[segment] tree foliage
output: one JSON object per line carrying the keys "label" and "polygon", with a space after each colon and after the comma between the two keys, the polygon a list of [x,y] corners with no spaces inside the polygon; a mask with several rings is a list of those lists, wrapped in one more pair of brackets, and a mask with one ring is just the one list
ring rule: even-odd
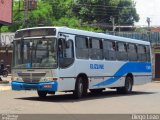
{"label": "tree foliage", "polygon": [[[37,9],[33,10],[34,11],[29,11],[28,16],[29,14],[29,18],[27,22],[27,26],[30,27],[38,26],[39,24],[43,24],[48,26],[52,25],[57,26],[66,26],[68,27],[81,29],[94,31],[98,31],[98,32],[103,30],[103,24],[111,24],[110,18],[111,16],[115,18],[115,23],[118,25],[134,25],[134,22],[139,20],[139,17],[137,13],[136,14],[135,3],[131,0],[38,0],[38,4]],[[24,9],[23,6],[23,1],[20,2],[21,3],[21,7],[19,8],[19,1],[14,0],[13,11],[13,25],[9,27],[2,27],[2,31],[6,32],[7,31],[16,31],[16,30],[24,27],[24,11],[20,11]],[[98,24],[102,24],[102,26],[97,26]]]}
{"label": "tree foliage", "polygon": [[73,9],[73,11],[78,18],[84,20],[82,21],[87,21],[90,23],[92,23],[96,21],[98,23],[111,23],[110,18],[111,16],[115,18],[115,23],[117,24],[130,25],[134,25],[134,22],[139,20],[139,15],[136,13],[135,4],[132,0],[81,0],[83,1],[78,1],[74,4]]}

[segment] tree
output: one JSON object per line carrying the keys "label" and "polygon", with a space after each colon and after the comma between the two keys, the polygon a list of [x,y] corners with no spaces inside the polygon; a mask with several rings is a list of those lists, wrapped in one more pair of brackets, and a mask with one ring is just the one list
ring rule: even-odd
{"label": "tree", "polygon": [[118,23],[119,21],[120,24],[129,25],[134,25],[134,22],[138,22],[139,20],[139,16],[136,11],[135,4],[133,1],[129,0],[124,0],[126,1],[120,1],[117,7],[117,12],[119,9],[118,20],[120,20],[116,22]]}
{"label": "tree", "polygon": [[53,15],[55,19],[59,19],[63,17],[71,17],[72,15],[72,10],[71,12],[72,4],[73,0],[46,0],[48,1],[44,0],[42,1],[49,3],[52,7],[52,17]]}
{"label": "tree", "polygon": [[[48,25],[52,25],[52,22],[54,18],[52,15],[52,6],[47,2],[39,0],[38,3],[37,9],[33,10],[28,12],[29,18],[28,23],[27,21],[28,27],[32,27],[37,26],[40,24]],[[19,1],[14,1],[13,8],[13,24],[11,26],[7,27],[3,27],[2,29],[5,33],[7,30],[11,32],[15,32],[16,30],[25,27],[23,26],[24,20],[24,16],[23,9],[24,11],[23,5],[23,1],[20,1],[20,5],[19,6]]]}
{"label": "tree", "polygon": [[[97,31],[101,31],[104,29],[104,25],[106,31],[106,25],[111,25],[111,21],[110,20],[111,16],[115,18],[115,24],[120,25],[134,25],[134,22],[139,20],[139,17],[137,13],[136,14],[135,3],[131,0],[75,0],[76,2],[73,0],[38,0],[37,9],[33,10],[34,11],[29,11],[29,20],[27,21],[28,27],[32,27],[37,26],[40,24],[48,25],[65,26],[73,28],[77,28],[87,30]],[[19,9],[19,1],[15,0],[14,2],[13,9],[13,25],[9,27],[2,27],[2,31],[9,31],[14,32],[18,29],[23,28],[24,18],[23,8],[23,1],[20,0],[21,6]]]}
{"label": "tree", "polygon": [[52,22],[54,18],[53,15],[52,17],[53,13],[52,6],[47,2],[43,1],[39,1],[38,4],[37,9],[34,10],[29,13],[29,20],[28,24],[30,24],[27,26],[31,27],[38,26],[40,24],[48,25],[52,25]]}
{"label": "tree", "polygon": [[110,17],[111,19],[111,16],[115,18],[115,22],[118,26],[118,24],[123,25],[134,25],[134,22],[139,20],[139,15],[136,13],[135,4],[132,0],[77,0],[77,1],[73,6],[73,11],[75,15],[76,16],[84,22],[89,22],[87,23],[91,24],[95,23],[104,25],[102,24],[110,23],[111,25]]}

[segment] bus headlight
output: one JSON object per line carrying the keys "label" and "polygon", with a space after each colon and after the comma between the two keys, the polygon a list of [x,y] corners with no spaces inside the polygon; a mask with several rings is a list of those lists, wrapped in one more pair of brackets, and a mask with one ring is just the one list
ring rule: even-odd
{"label": "bus headlight", "polygon": [[48,77],[46,78],[50,81],[57,81],[58,79],[59,78]]}
{"label": "bus headlight", "polygon": [[12,81],[14,81],[23,82],[22,78],[18,77],[12,77],[12,79],[11,77]]}
{"label": "bus headlight", "polygon": [[49,77],[44,77],[46,78],[41,78],[40,82],[41,81],[42,82],[49,82],[57,80],[57,78]]}
{"label": "bus headlight", "polygon": [[46,80],[49,81],[53,81],[53,78],[49,77],[47,77]]}

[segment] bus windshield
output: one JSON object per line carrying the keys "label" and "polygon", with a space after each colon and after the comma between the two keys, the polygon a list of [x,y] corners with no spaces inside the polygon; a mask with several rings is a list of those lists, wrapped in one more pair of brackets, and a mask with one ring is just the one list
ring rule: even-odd
{"label": "bus windshield", "polygon": [[16,40],[13,42],[14,46],[13,59],[13,67],[16,68],[26,68],[30,69],[35,68],[56,68],[57,66],[57,42],[56,38],[35,38],[33,39],[26,39]]}

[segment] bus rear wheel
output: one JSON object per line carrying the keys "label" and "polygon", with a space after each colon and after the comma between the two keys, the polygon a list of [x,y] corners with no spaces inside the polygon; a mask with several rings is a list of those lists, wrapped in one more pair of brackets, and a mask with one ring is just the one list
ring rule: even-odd
{"label": "bus rear wheel", "polygon": [[47,91],[37,91],[39,97],[41,98],[45,98],[47,94]]}
{"label": "bus rear wheel", "polygon": [[125,85],[126,86],[117,88],[117,91],[118,93],[129,94],[132,92],[133,80],[130,76],[127,76],[125,81]]}
{"label": "bus rear wheel", "polygon": [[86,88],[82,78],[81,77],[77,78],[77,79],[74,92],[73,93],[74,97],[77,99],[78,99],[86,95],[87,93],[87,88]]}

